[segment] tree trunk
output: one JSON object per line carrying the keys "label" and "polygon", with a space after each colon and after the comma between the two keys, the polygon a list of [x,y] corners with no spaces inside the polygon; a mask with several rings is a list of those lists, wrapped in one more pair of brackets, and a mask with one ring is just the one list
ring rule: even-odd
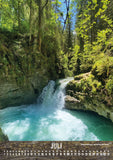
{"label": "tree trunk", "polygon": [[20,17],[20,0],[18,0],[18,30],[20,33],[20,24],[21,26]]}
{"label": "tree trunk", "polygon": [[[1,0],[0,5],[0,12],[1,10],[0,15],[0,22],[2,22],[2,0]],[[2,23],[1,24],[2,26]]]}
{"label": "tree trunk", "polygon": [[32,11],[33,13],[32,8],[32,0],[30,0],[30,11],[29,24],[29,46],[31,42],[31,36],[32,32],[31,34],[32,30]]}
{"label": "tree trunk", "polygon": [[39,0],[39,15],[38,28],[39,26],[38,31],[38,42],[39,48],[39,52],[41,52],[41,33],[42,19],[42,12],[41,14],[42,10],[42,4],[41,0]]}

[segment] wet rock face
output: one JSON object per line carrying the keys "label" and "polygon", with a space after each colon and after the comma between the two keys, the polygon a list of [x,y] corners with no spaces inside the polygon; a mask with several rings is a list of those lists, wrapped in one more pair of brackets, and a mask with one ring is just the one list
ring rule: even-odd
{"label": "wet rock face", "polygon": [[93,94],[90,92],[84,92],[81,87],[77,88],[75,87],[77,83],[81,84],[80,79],[75,80],[70,82],[69,83],[66,88],[65,106],[65,108],[69,109],[78,110],[86,110],[93,111],[107,118],[112,120],[113,122],[113,104],[109,105],[108,104],[104,98],[105,96],[101,94],[103,93],[98,92],[94,94]]}
{"label": "wet rock face", "polygon": [[99,114],[100,115],[112,120],[113,122],[113,109],[110,107],[106,106],[106,104],[105,104],[101,101],[101,97],[100,95],[100,99],[96,97],[91,97],[89,98],[85,97],[77,99],[77,97],[72,97],[68,95],[65,98],[65,108],[73,110],[86,110],[93,111]]}
{"label": "wet rock face", "polygon": [[0,86],[0,109],[1,109],[11,106],[16,106],[21,105],[34,103],[36,100],[38,96],[41,92],[43,88],[43,86],[44,88],[46,84],[47,85],[49,79],[48,78],[46,75],[41,75],[38,73],[34,73],[36,74],[28,78],[27,84],[24,82],[19,86],[16,81],[17,80],[12,79],[12,82],[11,80],[9,81],[1,81]]}
{"label": "wet rock face", "polygon": [[65,108],[70,109],[75,109],[75,107],[80,108],[80,101],[75,98],[70,96],[71,95],[67,95],[65,98]]}

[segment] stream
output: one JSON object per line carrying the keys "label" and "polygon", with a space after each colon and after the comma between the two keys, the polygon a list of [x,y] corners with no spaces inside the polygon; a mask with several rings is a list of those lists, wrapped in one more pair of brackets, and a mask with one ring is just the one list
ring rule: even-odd
{"label": "stream", "polygon": [[11,107],[1,110],[0,111],[0,125],[4,132],[8,136],[9,140],[16,141],[55,141],[59,140],[64,141],[99,141],[97,140],[106,141],[113,141],[113,123],[109,120],[92,112],[76,111],[71,111],[64,108],[65,104],[64,97],[65,99],[65,87],[68,82],[74,78],[66,78],[68,79],[58,80],[60,81],[60,85],[56,88],[55,82],[54,81],[50,81],[46,87],[43,90],[41,94],[38,98],[36,104],[28,105],[24,105],[15,107]]}

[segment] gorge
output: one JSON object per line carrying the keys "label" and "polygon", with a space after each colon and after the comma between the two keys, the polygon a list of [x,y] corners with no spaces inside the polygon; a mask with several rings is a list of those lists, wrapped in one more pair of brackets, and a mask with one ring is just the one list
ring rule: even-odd
{"label": "gorge", "polygon": [[19,0],[15,1],[11,0],[2,0],[0,3],[0,141],[17,140],[74,140],[113,140],[113,8],[113,0],[36,0]]}
{"label": "gorge", "polygon": [[88,140],[95,141],[100,140],[104,141],[113,140],[113,124],[111,121],[104,118],[92,112],[75,111],[71,111],[64,108],[65,104],[65,88],[67,83],[73,79],[74,78],[69,78],[65,79],[59,80],[58,85],[56,86],[54,81],[50,81],[46,87],[45,87],[37,100],[37,103],[29,105],[25,105],[14,107],[9,107],[2,110],[0,110],[0,125],[3,129],[4,133],[8,135],[9,140],[18,141],[53,141],[63,140],[78,141],[90,141]]}

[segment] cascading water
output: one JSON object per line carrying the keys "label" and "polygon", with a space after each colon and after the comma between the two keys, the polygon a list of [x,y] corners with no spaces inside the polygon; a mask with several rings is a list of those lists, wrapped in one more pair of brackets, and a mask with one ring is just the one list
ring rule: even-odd
{"label": "cascading water", "polygon": [[[49,141],[54,140],[70,140],[74,141],[89,140],[113,140],[113,123],[106,119],[93,113],[76,111],[71,111],[64,109],[65,88],[66,84],[73,78],[66,78],[68,79],[60,80],[60,85],[55,90],[56,86],[54,81],[50,81],[46,87],[43,90],[37,101],[37,104],[34,104],[26,106],[12,107],[1,110],[0,111],[0,125],[5,133],[9,136],[9,140],[14,140],[18,141],[22,140],[31,141],[35,140],[40,141],[40,140],[44,141],[49,140]],[[106,132],[105,128],[107,128]]]}

